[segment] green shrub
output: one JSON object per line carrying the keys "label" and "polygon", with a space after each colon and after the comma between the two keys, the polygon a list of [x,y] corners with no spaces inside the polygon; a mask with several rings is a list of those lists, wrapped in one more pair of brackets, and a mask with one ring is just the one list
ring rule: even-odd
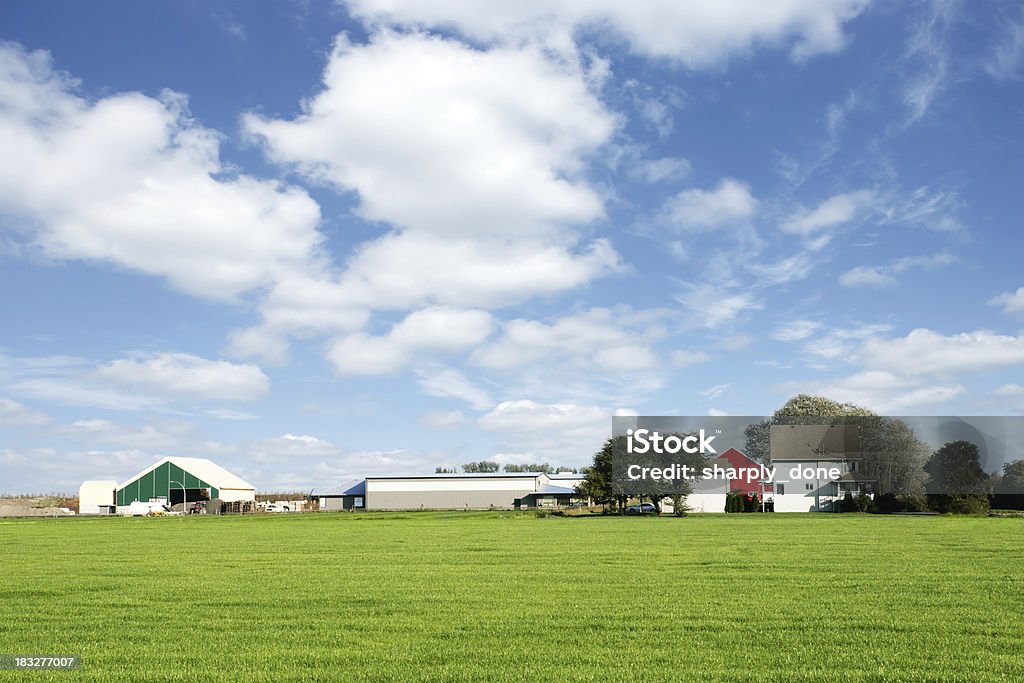
{"label": "green shrub", "polygon": [[857,504],[850,491],[848,489],[845,493],[840,506],[840,510],[845,513],[857,511]]}

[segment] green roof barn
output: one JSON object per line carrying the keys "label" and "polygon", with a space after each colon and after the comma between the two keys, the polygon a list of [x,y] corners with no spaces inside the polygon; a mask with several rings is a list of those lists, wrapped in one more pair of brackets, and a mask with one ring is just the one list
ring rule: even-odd
{"label": "green roof barn", "polygon": [[183,497],[189,502],[219,498],[225,501],[255,501],[255,487],[209,460],[200,458],[166,457],[117,486],[115,496],[116,506],[128,505],[135,501],[147,502],[152,498],[166,498],[169,504],[182,503]]}

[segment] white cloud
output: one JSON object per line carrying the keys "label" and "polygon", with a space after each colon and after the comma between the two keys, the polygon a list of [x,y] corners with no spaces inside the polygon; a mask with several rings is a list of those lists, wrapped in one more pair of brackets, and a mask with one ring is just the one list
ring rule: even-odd
{"label": "white cloud", "polygon": [[224,408],[218,409],[211,409],[204,411],[204,414],[220,420],[239,421],[253,421],[259,419],[256,415],[232,409]]}
{"label": "white cloud", "polygon": [[841,194],[829,198],[813,209],[801,208],[784,221],[780,227],[783,232],[805,236],[836,228],[852,221],[873,205],[876,199],[875,193],[870,190],[860,190],[853,192]]}
{"label": "white cloud", "polygon": [[613,0],[523,0],[513,3],[482,5],[471,0],[441,0],[427,3],[410,0],[348,0],[350,12],[372,24],[386,23],[410,26],[452,27],[480,41],[539,40],[562,49],[577,31],[596,30],[609,33],[612,39],[624,40],[635,54],[672,59],[691,68],[718,65],[733,56],[744,56],[758,46],[788,46],[794,60],[841,50],[846,41],[841,25],[861,12],[867,0],[798,0],[782,3],[770,3],[724,0],[716,2],[653,0],[624,3]]}
{"label": "white cloud", "polygon": [[729,384],[719,384],[713,386],[706,390],[699,392],[699,394],[711,400],[715,399],[722,395],[730,386]]}
{"label": "white cloud", "polygon": [[729,416],[728,412],[719,409],[713,408],[708,408],[707,415],[711,417],[720,417]]}
{"label": "white cloud", "polygon": [[420,389],[428,395],[441,398],[452,398],[464,401],[476,410],[485,410],[495,405],[487,391],[476,385],[462,373],[452,368],[434,367],[429,367],[418,370]]}
{"label": "white cloud", "polygon": [[97,408],[119,411],[134,411],[157,408],[163,402],[156,397],[116,390],[101,386],[73,376],[44,377],[25,378],[10,385],[10,391],[42,401],[62,405]]}
{"label": "white cloud", "polygon": [[646,369],[656,365],[656,357],[649,344],[662,338],[665,333],[657,323],[663,315],[662,311],[633,311],[627,308],[594,308],[584,312],[565,316],[550,323],[523,319],[508,321],[503,326],[503,334],[498,340],[474,353],[472,359],[475,364],[492,369],[508,369],[541,360],[548,360],[554,357],[567,357],[569,361],[580,364],[592,361],[606,371],[629,371]]}
{"label": "white cloud", "polygon": [[571,403],[547,404],[537,403],[531,400],[515,400],[500,403],[490,412],[478,419],[478,425],[486,431],[506,433],[523,433],[532,434],[549,432],[553,435],[557,432],[582,428],[592,428],[594,424],[603,421],[607,423],[605,427],[610,429],[611,412],[597,407],[576,405]]}
{"label": "white cloud", "polygon": [[984,67],[988,74],[997,81],[1024,79],[1024,11],[1021,11],[1020,16],[1017,20],[1007,22],[1004,35],[993,45],[992,52]]}
{"label": "white cloud", "polygon": [[933,102],[946,88],[950,79],[950,50],[948,44],[949,34],[958,3],[954,0],[930,0],[922,5],[924,9],[922,18],[914,26],[901,62],[908,75],[904,83],[903,100],[907,111],[906,125],[912,124],[923,118],[930,108]]}
{"label": "white cloud", "polygon": [[202,298],[226,300],[273,283],[289,270],[306,267],[320,243],[318,206],[303,190],[235,173],[219,161],[219,135],[190,119],[183,96],[166,90],[158,100],[138,93],[116,94],[91,102],[75,94],[76,83],[67,75],[54,70],[48,52],[29,53],[11,43],[0,45],[0,90],[6,105],[0,112],[0,147],[17,163],[0,165],[0,203],[6,213],[22,218],[22,228],[47,255],[56,259],[81,259],[163,277],[177,289]]}
{"label": "white cloud", "polygon": [[821,323],[814,321],[800,319],[789,322],[779,326],[772,332],[771,337],[776,340],[786,342],[793,342],[800,341],[809,337],[822,327]]}
{"label": "white cloud", "polygon": [[93,419],[91,420],[78,420],[59,429],[61,433],[90,442],[117,445],[135,449],[154,450],[165,450],[182,446],[194,433],[193,427],[186,423],[174,423],[157,426],[145,425],[139,428],[130,427],[106,420]]}
{"label": "white cloud", "polygon": [[750,263],[746,266],[750,272],[757,276],[759,285],[764,287],[784,284],[804,279],[809,276],[815,267],[819,264],[820,260],[808,251],[802,251],[787,257],[782,258],[774,262],[759,263],[755,262]]}
{"label": "white cloud", "polygon": [[852,361],[855,357],[858,346],[865,340],[891,330],[891,326],[883,324],[868,324],[850,328],[833,328],[817,338],[809,341],[804,345],[804,349],[811,354],[830,360]]}
{"label": "white cloud", "polygon": [[[592,279],[622,270],[620,258],[606,239],[580,244],[579,227],[604,216],[603,197],[584,177],[590,157],[609,140],[619,123],[591,91],[590,75],[576,63],[549,59],[538,46],[511,46],[482,51],[454,40],[420,34],[381,31],[364,46],[338,39],[324,72],[322,90],[303,104],[303,114],[292,120],[269,120],[251,113],[244,117],[243,127],[262,144],[269,159],[295,167],[304,177],[356,195],[358,216],[389,224],[391,231],[358,246],[337,277],[282,283],[267,299],[262,327],[238,334],[238,351],[257,352],[268,346],[270,356],[279,356],[279,328],[315,333],[328,320],[335,331],[352,332],[362,328],[368,310],[405,310],[426,305],[493,308],[581,286]],[[382,352],[381,367],[400,365],[400,353]]]}
{"label": "white cloud", "polygon": [[906,223],[937,232],[956,232],[964,230],[964,226],[956,215],[963,203],[956,191],[934,190],[927,186],[921,186],[907,195],[891,199],[885,207],[881,209],[883,223]]}
{"label": "white cloud", "polygon": [[882,266],[858,266],[844,273],[839,279],[840,284],[847,287],[868,287],[881,288],[894,286],[899,282],[895,276],[914,268],[929,269],[955,263],[957,259],[954,255],[943,252],[928,256],[904,257]]}
{"label": "white cloud", "polygon": [[0,397],[0,426],[39,426],[47,424],[51,421],[51,418],[43,412],[27,407],[18,402],[8,398]]}
{"label": "white cloud", "polygon": [[1004,313],[1013,314],[1024,313],[1024,287],[1020,287],[1014,292],[1007,292],[1001,293],[992,298],[988,302],[989,305],[998,306],[1002,307]]}
{"label": "white cloud", "polygon": [[376,337],[358,333],[334,341],[328,349],[327,358],[341,374],[364,375],[390,374],[404,368],[418,352],[453,352],[470,348],[484,341],[492,330],[493,320],[488,313],[478,310],[461,310],[448,307],[432,307],[410,313],[406,318],[393,326],[387,334]]}
{"label": "white cloud", "polygon": [[691,189],[685,190],[667,200],[660,208],[657,219],[659,223],[667,225],[676,230],[695,232],[712,230],[744,223],[752,217],[759,202],[751,194],[748,184],[726,177],[713,190]]}
{"label": "white cloud", "polygon": [[1016,384],[1006,384],[1001,386],[993,392],[995,396],[1011,397],[1020,396],[1024,396],[1024,386]]}
{"label": "white cloud", "polygon": [[799,389],[815,394],[823,395],[835,400],[853,403],[882,413],[899,414],[944,404],[966,391],[962,385],[922,385],[919,381],[899,376],[891,372],[879,370],[871,370],[858,373],[842,379],[827,383],[804,386]]}
{"label": "white cloud", "polygon": [[631,177],[653,184],[671,180],[679,181],[684,179],[692,172],[692,165],[687,159],[679,157],[663,157],[656,159],[641,159],[632,163],[628,171]]}
{"label": "white cloud", "polygon": [[339,38],[324,73],[324,89],[304,104],[304,113],[294,121],[268,120],[251,114],[244,117],[243,127],[262,140],[272,160],[292,164],[310,178],[358,192],[360,216],[438,235],[537,233],[547,235],[553,227],[593,220],[603,214],[601,198],[578,176],[587,155],[608,139],[617,124],[587,87],[583,74],[573,67],[547,60],[539,48],[498,48],[483,52],[454,41],[424,35],[383,32],[373,36],[370,43],[359,47]]}
{"label": "white cloud", "polygon": [[732,321],[748,310],[760,310],[764,306],[749,292],[739,292],[709,284],[689,285],[686,290],[675,297],[678,301],[693,312],[694,324],[713,329]]}
{"label": "white cloud", "polygon": [[911,331],[906,337],[890,339],[867,339],[859,353],[862,361],[867,368],[892,372],[907,376],[935,375],[939,376],[988,371],[1003,367],[1024,365],[1024,336],[1006,336],[987,331],[979,331],[945,336],[931,330],[920,328]]}
{"label": "white cloud", "polygon": [[290,460],[296,458],[320,458],[340,455],[343,450],[327,441],[311,435],[287,433],[281,436],[269,438],[251,444],[247,450],[251,458],[258,462]]}
{"label": "white cloud", "polygon": [[237,364],[222,360],[214,361],[183,353],[164,353],[153,356],[115,360],[99,367],[94,371],[94,376],[101,380],[162,395],[173,395],[215,400],[228,400],[249,401],[258,399],[269,393],[269,379],[257,366],[249,364]]}

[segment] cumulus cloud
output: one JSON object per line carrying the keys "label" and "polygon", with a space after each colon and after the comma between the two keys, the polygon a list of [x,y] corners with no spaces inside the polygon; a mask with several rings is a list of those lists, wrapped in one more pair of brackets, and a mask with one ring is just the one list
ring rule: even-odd
{"label": "cumulus cloud", "polygon": [[502,336],[493,343],[477,350],[471,358],[476,365],[491,369],[509,369],[543,359],[558,357],[576,362],[593,362],[603,369],[610,371],[630,371],[650,368],[656,364],[656,356],[649,344],[664,337],[664,331],[658,323],[665,313],[661,311],[634,311],[629,309],[594,308],[584,312],[565,316],[548,323],[534,320],[520,319],[509,321],[503,325]]}
{"label": "cumulus cloud", "polygon": [[318,206],[303,190],[235,173],[219,160],[219,135],[190,118],[183,95],[166,90],[158,100],[138,93],[114,94],[92,102],[78,95],[72,77],[55,70],[48,52],[28,52],[13,43],[0,45],[0,87],[5,103],[0,110],[0,147],[19,163],[0,165],[0,204],[5,212],[18,218],[23,232],[50,258],[112,264],[137,272],[164,277],[173,287],[201,298],[227,300],[272,283],[289,270],[305,267],[320,245]]}
{"label": "cumulus cloud", "polygon": [[372,375],[393,373],[405,367],[418,352],[454,352],[472,347],[484,341],[492,330],[493,320],[488,313],[478,310],[462,310],[445,307],[430,307],[412,313],[391,328],[387,334],[379,336],[355,334],[333,341],[326,356],[341,374]]}
{"label": "cumulus cloud", "polygon": [[858,355],[867,368],[886,371],[906,376],[923,376],[928,375],[945,376],[966,373],[983,372],[1005,367],[1024,364],[1024,336],[1000,335],[990,331],[977,331],[946,336],[928,329],[920,328],[911,331],[906,337],[890,339],[875,338],[866,340]]}
{"label": "cumulus cloud", "polygon": [[604,216],[603,199],[584,177],[588,159],[613,134],[618,122],[591,92],[586,75],[577,65],[548,59],[539,48],[521,46],[479,51],[455,40],[414,33],[400,34],[385,31],[374,35],[366,46],[338,39],[324,73],[322,90],[304,104],[304,113],[292,120],[272,120],[252,114],[244,116],[243,127],[260,142],[271,160],[295,167],[305,177],[357,195],[359,216],[391,225],[394,230],[357,248],[331,295],[356,308],[406,308],[431,302],[465,306],[497,306],[578,286],[621,267],[618,256],[606,240],[580,245],[576,227]]}
{"label": "cumulus cloud", "polygon": [[192,397],[203,399],[249,401],[258,399],[269,393],[269,380],[259,367],[249,364],[238,364],[222,360],[215,361],[184,353],[163,353],[139,358],[119,359],[100,366],[94,371],[94,376],[101,380],[158,394]]}
{"label": "cumulus cloud", "polygon": [[1024,313],[1024,287],[1020,287],[1014,292],[1007,292],[1001,293],[992,298],[988,302],[989,305],[1002,307],[1003,312],[1010,314],[1015,314]]}
{"label": "cumulus cloud", "polygon": [[685,190],[667,200],[660,209],[657,219],[659,223],[680,231],[699,232],[734,226],[746,222],[754,215],[758,202],[751,193],[748,185],[732,178],[725,178],[714,188],[709,190],[695,189]]}
{"label": "cumulus cloud", "polygon": [[374,36],[368,45],[356,46],[341,38],[336,43],[325,72],[323,89],[304,104],[304,113],[294,120],[268,120],[252,114],[243,117],[244,128],[263,141],[272,160],[295,165],[307,177],[358,193],[360,216],[438,235],[538,233],[546,236],[553,226],[589,221],[602,216],[602,200],[578,175],[586,156],[608,139],[616,123],[590,91],[580,71],[548,59],[536,48],[499,48],[481,52],[456,41],[422,35],[384,32]]}
{"label": "cumulus cloud", "polygon": [[748,2],[744,0],[724,0],[711,4],[698,1],[647,0],[625,3],[610,0],[546,0],[530,0],[487,6],[467,0],[445,0],[427,3],[411,0],[348,0],[349,11],[371,24],[391,24],[453,28],[480,41],[539,40],[557,48],[571,44],[574,34],[582,30],[605,32],[615,41],[624,41],[634,53],[645,56],[671,59],[692,68],[718,65],[732,56],[745,55],[757,46],[788,46],[793,59],[803,59],[815,54],[836,52],[846,44],[842,25],[861,12],[868,0],[800,0],[782,3]]}

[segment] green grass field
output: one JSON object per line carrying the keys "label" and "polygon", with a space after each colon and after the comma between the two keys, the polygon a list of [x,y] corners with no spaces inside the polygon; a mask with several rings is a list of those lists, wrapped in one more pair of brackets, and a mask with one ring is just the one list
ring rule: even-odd
{"label": "green grass field", "polygon": [[240,518],[68,519],[0,520],[0,542],[5,550],[0,578],[0,653],[83,654],[79,672],[0,672],[9,680],[184,681],[215,680],[600,680],[605,681],[716,680],[844,681],[849,680],[1024,681],[1024,519],[831,515],[697,515],[684,518],[539,518],[511,513],[416,513],[412,514],[320,514]]}

